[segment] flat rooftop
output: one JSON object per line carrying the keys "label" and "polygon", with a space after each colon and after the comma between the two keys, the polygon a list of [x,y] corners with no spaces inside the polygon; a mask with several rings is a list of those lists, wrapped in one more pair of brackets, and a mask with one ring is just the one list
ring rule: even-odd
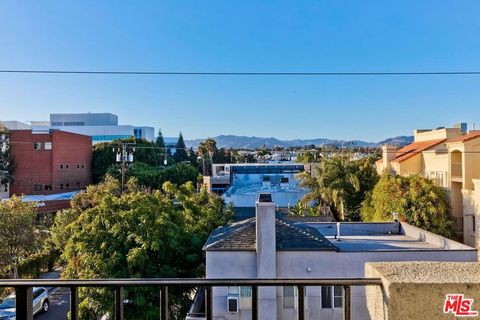
{"label": "flat rooftop", "polygon": [[333,237],[325,237],[341,251],[359,252],[372,251],[382,251],[415,250],[444,250],[444,248],[428,242],[423,241],[404,235],[384,234],[386,235],[371,235],[341,236],[339,241]]}
{"label": "flat rooftop", "polygon": [[340,241],[336,239],[337,229],[337,223],[325,222],[315,222],[306,224],[316,229],[329,241],[342,252],[401,251],[426,251],[449,250],[476,250],[471,247],[424,230],[405,223],[393,222],[372,223],[354,222],[348,222],[340,223]]}

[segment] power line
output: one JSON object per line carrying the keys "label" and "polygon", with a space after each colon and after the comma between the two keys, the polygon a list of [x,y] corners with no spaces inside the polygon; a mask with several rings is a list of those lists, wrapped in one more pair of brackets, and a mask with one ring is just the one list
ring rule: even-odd
{"label": "power line", "polygon": [[134,71],[114,70],[110,71],[106,70],[94,70],[90,71],[84,70],[21,70],[3,69],[0,73],[9,74],[59,74],[82,75],[137,75],[182,76],[279,76],[283,77],[294,76],[313,76],[317,77],[330,76],[429,76],[480,75],[480,71],[415,71],[393,72],[195,72],[189,71],[185,72],[177,71]]}

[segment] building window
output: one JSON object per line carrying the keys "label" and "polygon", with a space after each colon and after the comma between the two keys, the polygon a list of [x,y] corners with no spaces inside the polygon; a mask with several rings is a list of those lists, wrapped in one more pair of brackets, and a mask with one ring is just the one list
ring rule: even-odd
{"label": "building window", "polygon": [[66,183],[65,186],[66,189],[69,189],[70,185],[69,187],[69,183]]}
{"label": "building window", "polygon": [[35,184],[34,187],[34,191],[42,191],[42,185],[40,184]]}
{"label": "building window", "polygon": [[52,186],[50,185],[46,185],[44,187],[46,192],[47,191],[51,191],[52,190]]}
{"label": "building window", "polygon": [[444,180],[444,176],[443,172],[436,172],[436,185],[442,187],[443,187]]}
{"label": "building window", "polygon": [[44,145],[45,150],[51,150],[52,148],[52,142],[45,142]]}
{"label": "building window", "polygon": [[77,187],[80,187],[81,186],[80,182],[78,182],[76,183]]}
{"label": "building window", "polygon": [[283,308],[295,308],[295,287],[293,286],[283,286]]}
{"label": "building window", "polygon": [[80,165],[77,165],[77,169],[80,169]]}
{"label": "building window", "polygon": [[41,142],[35,142],[33,145],[33,149],[36,150],[40,150],[41,148]]}
{"label": "building window", "polygon": [[64,189],[64,185],[62,184],[60,184],[60,189],[63,190]]}
{"label": "building window", "polygon": [[69,170],[69,165],[67,163],[65,166],[66,171],[67,170]]}
{"label": "building window", "polygon": [[67,126],[85,126],[85,122],[77,122],[73,121],[71,122],[64,122],[64,125]]}
{"label": "building window", "polygon": [[476,217],[474,216],[472,216],[472,231],[475,232],[476,232]]}
{"label": "building window", "polygon": [[85,166],[83,165],[81,165],[82,170]]}
{"label": "building window", "polygon": [[341,286],[322,286],[321,289],[321,298],[322,308],[342,308],[343,306],[343,287]]}
{"label": "building window", "polygon": [[252,307],[252,288],[248,286],[244,286],[240,287],[240,308],[243,309],[251,309]]}
{"label": "building window", "polygon": [[60,164],[59,168],[60,166],[60,170],[63,170],[64,169],[64,165],[62,164]]}

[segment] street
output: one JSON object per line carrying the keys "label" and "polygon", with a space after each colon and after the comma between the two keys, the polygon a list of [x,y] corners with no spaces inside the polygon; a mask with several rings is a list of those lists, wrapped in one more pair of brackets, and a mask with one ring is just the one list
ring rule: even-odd
{"label": "street", "polygon": [[49,298],[50,306],[48,312],[44,313],[37,314],[34,318],[37,320],[62,320],[67,319],[67,315],[69,310],[69,303],[70,293],[69,288],[53,288],[49,293]]}

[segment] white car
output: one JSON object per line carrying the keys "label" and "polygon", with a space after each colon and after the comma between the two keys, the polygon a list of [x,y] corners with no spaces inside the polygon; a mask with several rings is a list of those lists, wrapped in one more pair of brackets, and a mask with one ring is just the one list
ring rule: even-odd
{"label": "white car", "polygon": [[[37,288],[33,288],[33,313],[34,315],[41,312],[47,312],[49,309],[49,299],[47,289],[39,287]],[[13,293],[5,298],[0,304],[0,320],[13,320],[16,318],[16,314],[15,307],[16,309],[15,297],[15,293]]]}

